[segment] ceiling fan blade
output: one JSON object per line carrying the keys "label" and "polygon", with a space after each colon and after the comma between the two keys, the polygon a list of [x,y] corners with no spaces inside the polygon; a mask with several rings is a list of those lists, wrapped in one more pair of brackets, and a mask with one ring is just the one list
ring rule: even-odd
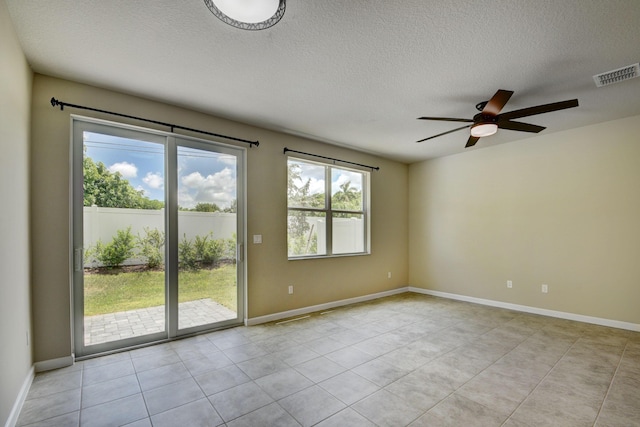
{"label": "ceiling fan blade", "polygon": [[474,121],[470,119],[455,118],[435,117],[420,117],[417,119],[422,120],[443,121],[464,122],[473,123]]}
{"label": "ceiling fan blade", "polygon": [[497,123],[499,128],[517,131],[529,132],[534,133],[538,133],[547,128],[546,127],[530,124],[520,122],[505,120],[503,121],[498,121]]}
{"label": "ceiling fan blade", "polygon": [[487,103],[483,109],[481,114],[497,115],[507,103],[514,92],[500,89],[494,95]]}
{"label": "ceiling fan blade", "polygon": [[432,139],[437,138],[437,137],[452,133],[463,129],[471,127],[471,125],[468,125],[458,128],[445,132],[432,136],[431,136],[415,142],[418,143],[423,142]]}
{"label": "ceiling fan blade", "polygon": [[465,146],[465,148],[471,147],[475,145],[480,138],[478,137],[470,136]]}
{"label": "ceiling fan blade", "polygon": [[570,100],[547,104],[531,107],[499,114],[498,120],[507,120],[514,119],[561,110],[579,106],[577,98],[572,100]]}

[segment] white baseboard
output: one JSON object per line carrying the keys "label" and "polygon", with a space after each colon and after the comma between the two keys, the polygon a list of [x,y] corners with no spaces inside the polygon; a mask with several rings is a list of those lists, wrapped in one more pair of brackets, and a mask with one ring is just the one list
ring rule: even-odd
{"label": "white baseboard", "polygon": [[553,317],[616,328],[640,332],[640,324],[582,315],[522,305],[503,302],[438,291],[431,290],[409,286],[408,291],[413,292],[451,299],[508,309],[523,312]]}
{"label": "white baseboard", "polygon": [[245,325],[250,326],[298,316],[351,304],[362,302],[406,292],[412,292],[495,307],[558,318],[576,321],[627,330],[640,332],[640,324],[595,317],[528,306],[462,295],[408,286],[388,291],[357,297],[286,311],[258,317],[245,319]]}
{"label": "white baseboard", "polygon": [[373,294],[336,301],[282,312],[275,313],[268,315],[245,319],[245,326],[251,326],[271,322],[287,318],[303,315],[314,312],[326,310],[338,307],[385,297],[402,293],[409,291],[408,286],[387,291],[385,291]]}
{"label": "white baseboard", "polygon": [[33,365],[29,370],[20,390],[18,395],[7,420],[4,427],[14,427],[17,423],[19,416],[27,396],[32,383],[35,376],[35,369]]}
{"label": "white baseboard", "polygon": [[42,372],[65,367],[72,366],[75,359],[73,353],[72,355],[59,358],[42,361],[34,363],[35,372]]}

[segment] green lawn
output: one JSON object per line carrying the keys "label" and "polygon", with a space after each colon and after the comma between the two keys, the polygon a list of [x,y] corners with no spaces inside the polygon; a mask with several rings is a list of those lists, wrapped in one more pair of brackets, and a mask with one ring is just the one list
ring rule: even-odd
{"label": "green lawn", "polygon": [[[125,311],[134,309],[165,305],[165,292],[164,288],[165,274],[161,271],[145,271],[143,272],[125,272],[110,274],[84,274],[85,314],[87,316]],[[209,298],[234,311],[237,310],[236,265],[224,265],[218,268],[179,272],[179,302],[186,302],[200,299]]]}

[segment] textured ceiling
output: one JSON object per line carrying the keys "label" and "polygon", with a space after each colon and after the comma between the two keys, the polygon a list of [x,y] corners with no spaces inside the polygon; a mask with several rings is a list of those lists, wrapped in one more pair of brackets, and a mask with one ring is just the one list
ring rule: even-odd
{"label": "textured ceiling", "polygon": [[[74,0],[6,0],[13,23],[33,71],[183,106],[238,121],[374,153],[397,160],[409,162],[461,152],[468,136],[467,129],[419,144],[414,141],[459,126],[455,123],[428,122],[415,119],[423,115],[471,118],[476,112],[474,105],[491,97],[498,88],[516,91],[504,111],[578,97],[580,107],[521,120],[548,127],[543,134],[640,114],[640,78],[597,89],[591,76],[640,61],[640,0],[305,0],[288,0],[284,17],[275,27],[260,31],[244,31],[226,25],[211,14],[202,0],[120,0],[98,1]],[[526,138],[533,134],[503,130],[494,136],[482,139],[472,150]]]}

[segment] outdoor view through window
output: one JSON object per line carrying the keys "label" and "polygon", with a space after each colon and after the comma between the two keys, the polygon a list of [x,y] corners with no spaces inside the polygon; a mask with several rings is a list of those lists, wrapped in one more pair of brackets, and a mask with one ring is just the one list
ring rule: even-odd
{"label": "outdoor view through window", "polygon": [[369,252],[368,199],[369,176],[368,172],[290,157],[288,161],[288,254],[290,258],[361,254]]}
{"label": "outdoor view through window", "polygon": [[[82,278],[84,345],[88,346],[166,333],[168,307],[177,303],[178,331],[237,318],[236,234],[237,226],[237,188],[238,160],[235,155],[217,151],[207,146],[176,139],[173,162],[167,162],[168,144],[163,136],[122,137],[106,132],[91,132],[85,130],[82,135],[82,185],[83,193],[82,238],[84,254],[84,265]],[[167,261],[168,230],[172,223],[166,219],[177,216],[174,244],[177,260]],[[167,195],[177,193],[177,212],[168,212]],[[173,283],[166,278],[172,261],[178,269]],[[177,299],[172,302],[169,287],[177,287]],[[169,164],[177,165],[173,171],[166,171]],[[172,176],[177,185],[169,184]]]}

